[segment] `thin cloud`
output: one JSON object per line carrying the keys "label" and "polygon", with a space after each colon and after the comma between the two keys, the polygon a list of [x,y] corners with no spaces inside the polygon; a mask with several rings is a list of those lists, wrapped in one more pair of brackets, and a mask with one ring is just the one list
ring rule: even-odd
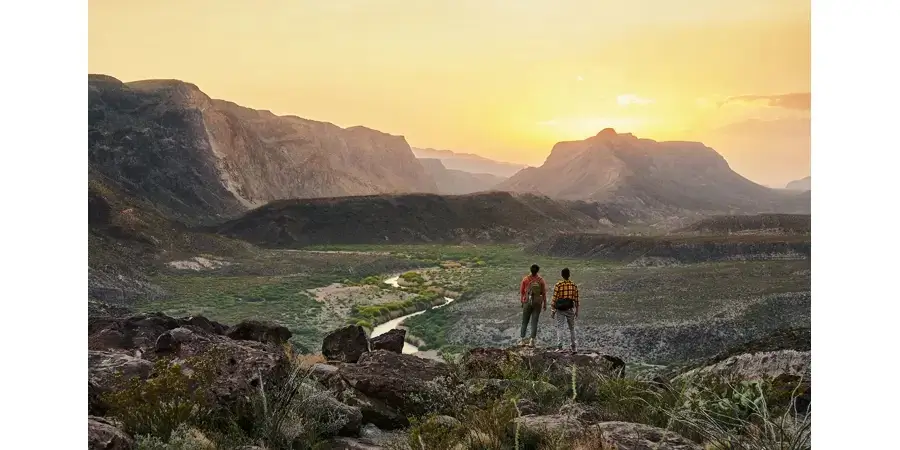
{"label": "thin cloud", "polygon": [[621,106],[636,105],[645,105],[650,104],[654,102],[652,99],[648,99],[640,97],[634,94],[623,94],[616,97],[617,104]]}
{"label": "thin cloud", "polygon": [[773,95],[746,95],[730,97],[719,103],[719,107],[731,104],[757,104],[762,103],[770,107],[777,107],[794,110],[807,111],[811,110],[811,93],[808,92],[804,93],[796,93]]}

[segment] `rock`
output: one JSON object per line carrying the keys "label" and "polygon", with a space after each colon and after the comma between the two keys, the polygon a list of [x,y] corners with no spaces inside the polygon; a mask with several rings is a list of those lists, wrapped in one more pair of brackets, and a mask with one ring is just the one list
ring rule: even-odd
{"label": "rock", "polygon": [[617,357],[590,352],[581,352],[574,354],[541,349],[522,347],[509,349],[489,348],[479,348],[471,349],[464,359],[464,366],[470,376],[489,378],[508,378],[509,373],[524,370],[546,373],[552,377],[568,377],[572,366],[579,372],[601,374],[607,376],[620,377],[624,376],[625,363]]}
{"label": "rock", "polygon": [[676,377],[673,381],[687,381],[693,379],[724,379],[732,381],[741,381],[761,379],[773,379],[783,375],[802,377],[809,381],[811,374],[811,359],[809,351],[779,350],[780,351],[751,353],[735,355],[713,364],[690,370]]}
{"label": "rock", "polygon": [[601,422],[590,427],[599,431],[602,437],[601,441],[608,446],[612,446],[618,450],[702,450],[701,446],[673,432],[643,424],[623,422]]}
{"label": "rock", "polygon": [[406,335],[406,330],[400,329],[392,329],[385,333],[371,339],[370,342],[372,351],[377,350],[385,350],[397,353],[402,353]]}
{"label": "rock", "polygon": [[529,446],[561,439],[568,440],[575,439],[585,434],[586,430],[584,425],[578,419],[562,415],[553,415],[541,416],[529,415],[515,418],[508,426],[507,431],[510,436],[514,436],[518,432],[520,441]]}
{"label": "rock", "polygon": [[449,369],[446,364],[410,355],[399,354],[383,350],[364,353],[356,364],[346,364],[339,366],[338,375],[348,386],[370,398],[379,400],[389,407],[402,412],[409,417],[426,413],[421,400],[422,395],[440,395],[434,383],[440,381],[452,383]]}
{"label": "rock", "polygon": [[383,447],[372,444],[365,440],[343,437],[339,438],[335,438],[328,441],[324,444],[324,449],[333,450],[383,450]]}
{"label": "rock", "polygon": [[88,444],[89,450],[129,450],[134,448],[134,443],[131,437],[124,432],[115,424],[107,419],[94,416],[88,416]]}
{"label": "rock", "polygon": [[286,327],[270,322],[266,322],[254,320],[245,320],[227,330],[224,334],[229,338],[237,340],[247,340],[276,345],[281,345],[287,342],[291,338],[292,334]]}
{"label": "rock", "polygon": [[324,357],[330,361],[336,361],[354,363],[358,361],[362,354],[369,351],[369,343],[364,330],[361,326],[355,325],[349,325],[331,332],[323,339],[322,348],[322,353]]}
{"label": "rock", "polygon": [[110,384],[120,375],[125,380],[137,377],[145,380],[149,376],[153,369],[153,363],[143,359],[139,359],[126,354],[121,353],[97,351],[88,351],[88,357],[89,379],[96,383],[99,388]]}
{"label": "rock", "polygon": [[380,400],[366,396],[366,395],[351,389],[344,392],[342,399],[345,404],[359,408],[361,412],[363,422],[374,425],[381,429],[388,430],[398,430],[408,427],[410,424],[407,416],[388,406]]}
{"label": "rock", "polygon": [[328,392],[320,388],[311,381],[306,381],[299,388],[299,394],[303,400],[303,408],[305,413],[319,418],[319,424],[324,427],[320,432],[325,436],[357,436],[362,426],[363,417],[360,408],[348,405],[339,401]]}
{"label": "rock", "polygon": [[311,367],[310,372],[310,376],[314,379],[320,382],[324,383],[326,379],[330,376],[334,374],[338,371],[338,367],[333,365],[321,363],[316,363]]}

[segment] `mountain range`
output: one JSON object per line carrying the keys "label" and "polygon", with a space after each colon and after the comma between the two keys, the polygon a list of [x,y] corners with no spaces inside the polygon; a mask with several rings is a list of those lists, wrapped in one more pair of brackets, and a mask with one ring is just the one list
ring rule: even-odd
{"label": "mountain range", "polygon": [[779,192],[752,182],[732,170],[724,158],[714,150],[698,142],[659,142],[648,139],[640,139],[629,133],[620,134],[611,129],[604,129],[596,135],[584,140],[557,143],[542,166],[524,169],[496,187],[497,190],[539,193],[553,198],[622,205],[628,208],[702,212],[808,212],[808,207],[795,194]]}
{"label": "mountain range", "polygon": [[446,194],[465,194],[490,190],[505,180],[507,178],[487,173],[473,173],[462,170],[450,169],[446,168],[441,159],[419,158],[419,162],[423,165],[427,174],[432,177],[437,186],[437,193]]}
{"label": "mountain range", "polygon": [[479,174],[489,174],[504,178],[508,178],[526,167],[525,165],[492,160],[475,154],[454,152],[449,150],[439,150],[428,148],[424,149],[420,148],[411,148],[418,159],[439,159],[447,169],[456,170]]}
{"label": "mountain range", "polygon": [[789,190],[803,191],[807,191],[811,190],[811,176],[808,176],[801,179],[792,181],[787,184],[785,188]]}

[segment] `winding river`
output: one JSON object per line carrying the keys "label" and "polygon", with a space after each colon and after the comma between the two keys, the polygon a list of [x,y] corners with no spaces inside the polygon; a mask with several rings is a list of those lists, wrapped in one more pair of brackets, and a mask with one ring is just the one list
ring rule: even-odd
{"label": "winding river", "polygon": [[[392,329],[399,327],[402,323],[406,319],[423,313],[428,310],[425,310],[402,316],[379,325],[375,326],[369,337],[375,337],[385,333]],[[414,354],[419,352],[418,347],[405,342],[402,352],[405,354]],[[387,279],[383,282],[394,287],[402,289],[402,288],[399,284],[399,275]],[[439,308],[454,301],[454,299],[448,297],[444,297],[446,303],[430,308],[433,309]]]}

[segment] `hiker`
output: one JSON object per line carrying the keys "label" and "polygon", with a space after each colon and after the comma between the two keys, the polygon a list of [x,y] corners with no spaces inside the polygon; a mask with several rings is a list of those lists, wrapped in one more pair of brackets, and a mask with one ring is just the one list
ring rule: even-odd
{"label": "hiker", "polygon": [[[520,293],[520,298],[522,306],[522,321],[520,337],[521,337],[521,345],[533,347],[537,332],[538,321],[541,310],[546,310],[546,288],[545,281],[538,274],[540,267],[534,263],[530,268],[530,275],[526,275],[521,282]],[[526,340],[526,333],[529,322],[531,323],[531,329],[530,340]]]}
{"label": "hiker", "polygon": [[579,306],[579,298],[578,289],[575,283],[570,280],[570,269],[564,268],[561,272],[562,280],[556,283],[551,303],[551,319],[556,318],[556,331],[557,351],[562,351],[563,343],[564,326],[567,325],[569,331],[570,341],[570,346],[572,353],[576,353],[575,326],[575,320],[578,316]]}

